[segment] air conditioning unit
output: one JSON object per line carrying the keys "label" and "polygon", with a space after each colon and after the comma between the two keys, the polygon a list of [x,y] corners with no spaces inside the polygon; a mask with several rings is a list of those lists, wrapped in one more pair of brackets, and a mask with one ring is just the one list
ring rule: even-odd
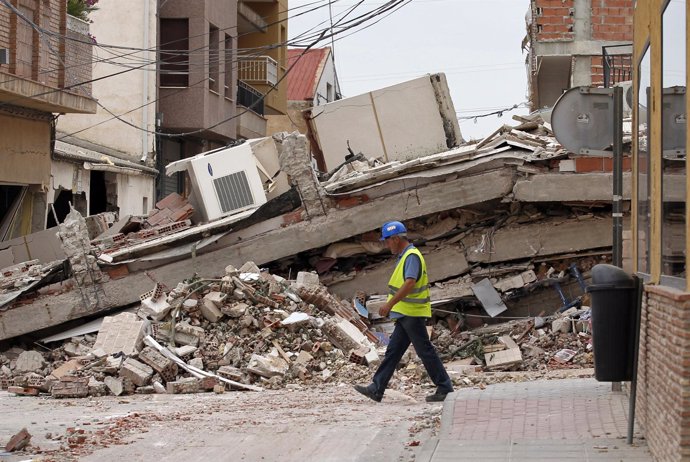
{"label": "air conditioning unit", "polygon": [[203,221],[211,221],[223,217],[236,214],[257,208],[266,202],[267,198],[259,172],[262,168],[254,155],[251,140],[238,146],[222,148],[202,153],[196,156],[171,163],[166,168],[166,175],[171,176],[173,173],[186,170],[189,176],[192,187],[191,203],[200,214]]}

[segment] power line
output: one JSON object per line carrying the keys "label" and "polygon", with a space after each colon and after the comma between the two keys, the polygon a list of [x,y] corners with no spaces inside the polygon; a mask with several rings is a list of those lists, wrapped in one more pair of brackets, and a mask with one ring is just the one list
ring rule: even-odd
{"label": "power line", "polygon": [[[335,37],[388,12],[387,16],[401,7],[409,3],[412,0],[392,0],[386,3],[384,7],[372,10],[349,21],[350,25],[339,30],[333,30],[330,35],[327,35],[328,29],[324,29],[319,36],[314,39],[303,51],[275,84],[260,98],[242,112],[233,116],[224,119],[210,126],[200,129],[183,133],[168,133],[148,130],[133,125],[114,114],[106,108],[102,106],[105,110],[115,118],[141,131],[155,134],[166,137],[182,137],[197,134],[214,128],[230,121],[242,115],[252,109],[266,98],[271,92],[275,91],[280,83],[284,80],[299,61],[311,48],[327,38]],[[92,127],[88,127],[79,131],[81,132]],[[151,104],[159,100],[154,100],[148,104]],[[65,135],[63,138],[71,135]]]}
{"label": "power line", "polygon": [[502,117],[503,113],[512,111],[521,107],[527,107],[528,103],[526,102],[520,102],[522,103],[515,104],[509,107],[504,108],[490,112],[481,114],[477,114],[468,116],[459,116],[457,120],[472,120],[477,121],[477,119],[486,117],[495,116]]}

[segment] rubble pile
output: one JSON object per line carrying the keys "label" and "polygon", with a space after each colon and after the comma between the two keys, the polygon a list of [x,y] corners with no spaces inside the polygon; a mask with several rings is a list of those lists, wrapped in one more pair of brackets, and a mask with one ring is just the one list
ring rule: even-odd
{"label": "rubble pile", "polygon": [[590,315],[591,311],[589,307],[576,308],[574,307],[547,318],[538,317],[487,326],[455,334],[448,326],[454,323],[439,323],[435,326],[433,340],[440,352],[442,358],[466,372],[489,371],[540,371],[575,368],[593,368]]}
{"label": "rubble pile", "polygon": [[[48,392],[55,397],[80,397],[92,395],[165,392],[184,393],[214,390],[277,388],[290,383],[320,383],[363,378],[371,373],[365,366],[378,362],[374,335],[360,331],[368,329],[352,309],[327,293],[323,287],[292,283],[262,271],[250,262],[238,270],[230,266],[222,279],[188,279],[166,294],[161,285],[143,295],[136,313],[127,312],[105,318],[97,336],[87,335],[71,339],[51,352],[9,350],[0,356],[0,387],[18,394],[31,395]],[[321,306],[301,300],[297,293],[302,293]],[[298,280],[309,281],[308,277],[299,276]]]}
{"label": "rubble pile", "polygon": [[[0,388],[22,395],[48,393],[57,398],[144,393],[193,393],[205,391],[254,390],[283,387],[293,383],[310,385],[331,382],[367,382],[372,372],[367,366],[378,364],[391,323],[374,323],[328,292],[311,273],[300,273],[294,282],[269,274],[249,262],[241,268],[227,267],[225,276],[219,279],[192,278],[181,283],[167,293],[160,284],[141,296],[141,303],[135,312],[125,312],[105,318],[97,335],[84,335],[72,338],[56,349],[47,351],[25,351],[15,347],[0,355]],[[461,332],[460,313],[440,319],[433,329],[432,339],[451,371],[458,365],[463,372],[496,371],[534,371],[592,367],[589,308],[572,308],[557,315],[545,318],[537,317]],[[400,387],[419,386],[425,370],[410,348],[392,385]]]}

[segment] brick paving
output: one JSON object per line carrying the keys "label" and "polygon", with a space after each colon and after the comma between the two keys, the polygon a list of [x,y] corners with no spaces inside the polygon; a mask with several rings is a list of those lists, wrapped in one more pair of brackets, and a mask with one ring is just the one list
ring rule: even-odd
{"label": "brick paving", "polygon": [[616,461],[652,461],[651,456],[638,428],[635,429],[633,445],[626,444],[627,430],[628,396],[624,393],[611,391],[611,384],[597,382],[593,379],[578,378],[489,385],[484,389],[461,389],[449,396],[444,405],[441,428],[437,439],[426,443],[418,460],[432,462],[471,460],[501,461],[542,460]]}

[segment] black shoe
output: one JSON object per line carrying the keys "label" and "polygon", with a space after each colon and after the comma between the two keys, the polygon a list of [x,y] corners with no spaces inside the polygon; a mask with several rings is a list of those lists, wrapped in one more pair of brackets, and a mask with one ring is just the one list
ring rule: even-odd
{"label": "black shoe", "polygon": [[441,402],[445,400],[449,392],[445,392],[437,391],[431,395],[427,395],[425,399],[426,399],[427,402]]}
{"label": "black shoe", "polygon": [[354,389],[365,396],[377,402],[381,402],[382,398],[382,395],[378,395],[373,393],[368,387],[360,385],[356,385],[355,384]]}

